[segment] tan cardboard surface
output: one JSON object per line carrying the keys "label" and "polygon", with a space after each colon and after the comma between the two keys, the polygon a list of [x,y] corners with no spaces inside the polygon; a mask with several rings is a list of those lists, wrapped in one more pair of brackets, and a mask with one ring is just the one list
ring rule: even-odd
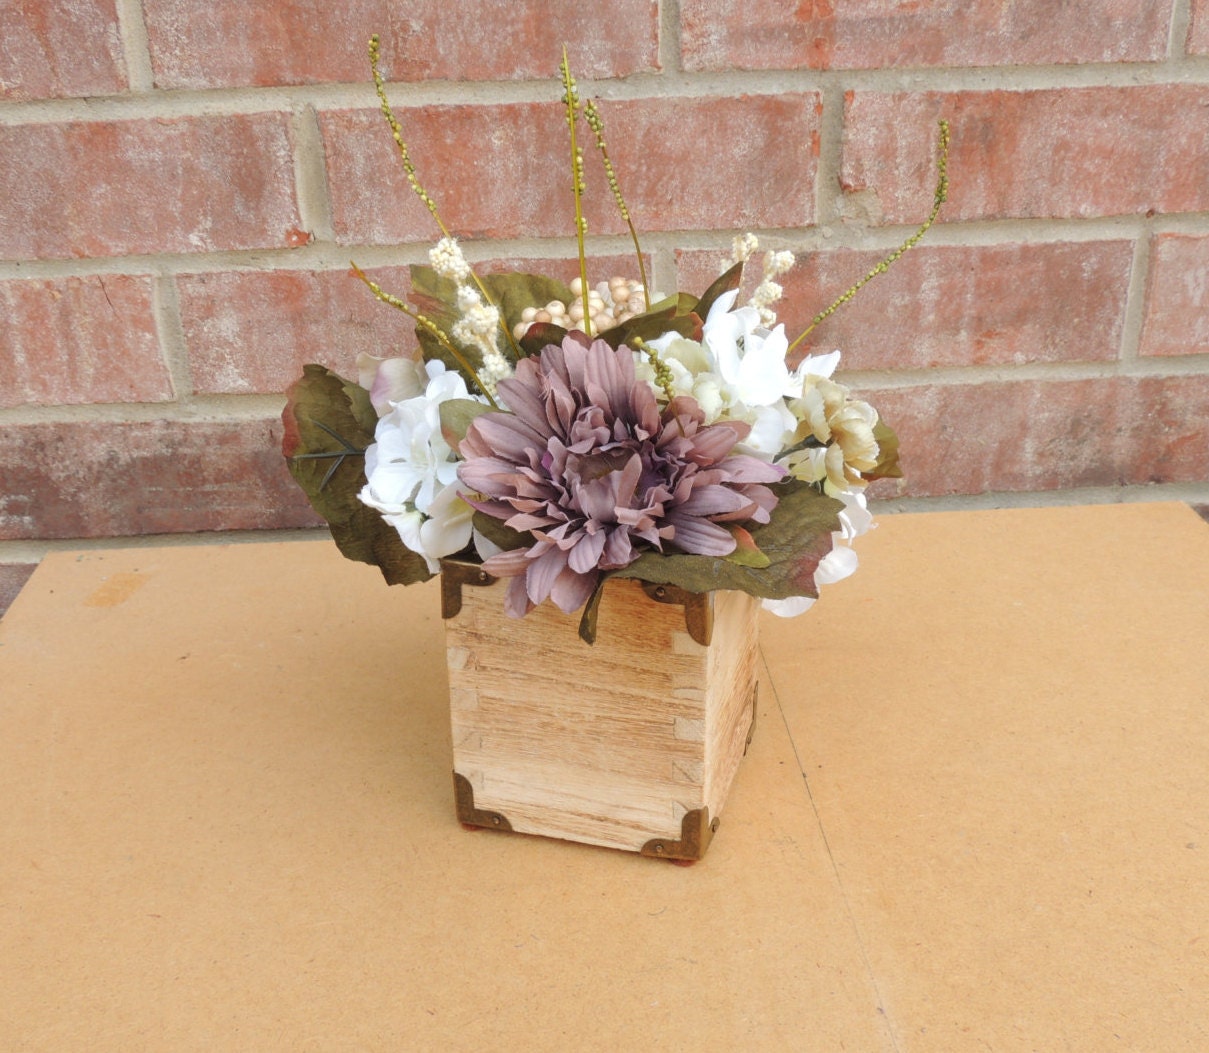
{"label": "tan cardboard surface", "polygon": [[326,542],[132,550],[48,556],[0,625],[0,1045],[3,1050],[1088,1050],[1207,1050],[1209,1042],[1209,527],[1182,505],[1133,505],[890,517],[859,544],[863,568],[799,620],[762,623],[766,667],[757,732],[706,860],[687,868],[602,849],[461,829],[454,818],[437,588],[389,589]]}

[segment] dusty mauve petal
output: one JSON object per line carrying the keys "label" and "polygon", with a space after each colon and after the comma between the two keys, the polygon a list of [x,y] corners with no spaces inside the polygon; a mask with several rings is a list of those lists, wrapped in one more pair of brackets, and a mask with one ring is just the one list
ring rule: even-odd
{"label": "dusty mauve petal", "polygon": [[578,574],[588,574],[597,568],[608,536],[604,529],[599,529],[594,532],[584,532],[568,554],[568,566]]}
{"label": "dusty mauve petal", "polygon": [[530,599],[527,592],[525,576],[521,575],[512,578],[505,594],[505,613],[509,616],[515,618],[521,618],[536,606]]}
{"label": "dusty mauve petal", "polygon": [[526,586],[529,597],[536,605],[548,598],[555,581],[567,566],[567,554],[556,546],[551,547],[535,559],[531,559],[526,574]]}
{"label": "dusty mauve petal", "polygon": [[488,573],[497,577],[511,577],[524,574],[528,567],[530,560],[525,549],[515,549],[500,551],[483,562],[483,569]]}
{"label": "dusty mauve petal", "polygon": [[574,573],[568,566],[556,579],[550,593],[550,599],[565,613],[571,613],[583,605],[590,597],[600,574],[595,569],[585,573]]}
{"label": "dusty mauve petal", "polygon": [[729,555],[736,547],[735,539],[728,531],[708,520],[691,517],[679,517],[674,513],[667,517],[676,529],[671,541],[679,549],[687,553],[715,556]]}
{"label": "dusty mauve petal", "polygon": [[469,457],[493,456],[522,463],[527,460],[526,451],[544,446],[547,438],[514,414],[494,413],[481,414],[473,420],[460,446],[464,456]]}
{"label": "dusty mauve petal", "polygon": [[721,521],[767,520],[766,509],[777,500],[764,484],[783,478],[783,470],[753,458],[730,457],[735,445],[748,434],[748,424],[725,421],[705,428],[703,412],[694,399],[681,395],[662,413],[650,384],[636,380],[633,352],[579,334],[519,362],[514,377],[500,384],[500,397],[513,414],[486,413],[473,420],[460,450],[466,459],[460,474],[468,503],[534,539],[525,551],[493,556],[485,565],[490,572],[512,577],[507,600],[508,612],[521,614],[548,599],[567,612],[576,609],[589,599],[602,571],[625,567],[647,549],[663,550],[667,541],[678,551],[720,556],[735,550],[735,540]]}
{"label": "dusty mauve petal", "polygon": [[677,506],[677,514],[700,516],[726,515],[748,507],[753,503],[742,494],[721,485],[712,485],[695,488],[689,498]]}

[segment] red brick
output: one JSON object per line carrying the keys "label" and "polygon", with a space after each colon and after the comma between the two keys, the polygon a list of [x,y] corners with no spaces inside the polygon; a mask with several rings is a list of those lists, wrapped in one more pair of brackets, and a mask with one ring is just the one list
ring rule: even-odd
{"label": "red brick", "polygon": [[[303,364],[314,361],[353,377],[358,353],[386,356],[414,345],[414,324],[400,312],[379,303],[350,270],[318,272],[297,271],[227,272],[179,276],[177,280],[184,334],[194,386],[198,393],[281,393],[301,373]],[[386,289],[401,294],[405,289],[405,270],[394,268],[371,274]]]}
{"label": "red brick", "polygon": [[577,77],[616,77],[658,68],[658,6],[655,0],[613,0],[608,4],[551,4],[541,0],[513,0],[505,7],[474,10],[443,0],[413,0],[403,8],[383,0],[346,0],[342,3],[250,4],[243,0],[143,0],[156,83],[162,87],[201,88],[368,80],[367,39],[375,32],[382,36],[383,70],[392,81],[487,80],[556,77],[564,40]]}
{"label": "red brick", "polygon": [[7,611],[26,582],[38,565],[34,563],[8,563],[0,565],[0,617]]}
{"label": "red brick", "polygon": [[11,259],[89,257],[162,252],[194,252],[288,246],[290,233],[301,224],[295,202],[291,142],[287,116],[279,112],[248,115],[0,127],[0,200],[4,200],[6,222],[0,226],[0,256]]}
{"label": "red brick", "polygon": [[[1209,375],[1164,377],[1109,377],[1104,379],[1004,381],[861,392],[900,434],[905,480],[901,493],[914,497],[1005,491],[1037,491],[1069,488],[1209,481]],[[899,492],[896,483],[884,482],[871,487],[871,496],[888,496]]]}
{"label": "red brick", "polygon": [[288,473],[280,449],[281,428],[277,420],[190,422],[160,420],[134,423],[43,423],[8,426],[0,437],[0,475],[6,482],[0,494],[0,539],[122,536],[159,533],[295,527],[319,523]]}
{"label": "red brick", "polygon": [[171,381],[160,351],[152,310],[151,279],[124,275],[104,275],[81,278],[0,282],[0,305],[7,320],[0,332],[0,406],[163,401],[173,398]]}
{"label": "red brick", "polygon": [[1158,235],[1152,242],[1145,319],[1140,350],[1143,355],[1166,356],[1209,353],[1209,313],[1205,310],[1209,302],[1209,236]]}
{"label": "red brick", "polygon": [[0,98],[25,101],[34,99],[112,94],[126,90],[127,82],[115,0],[0,0],[0,22],[4,27],[4,43],[0,50]]}
{"label": "red brick", "polygon": [[1209,210],[1209,127],[1201,117],[1209,106],[1209,85],[1169,84],[1056,90],[967,92],[948,94],[905,94],[857,93],[847,99],[841,182],[846,191],[869,191],[863,205],[891,223],[919,223],[929,211],[933,183],[936,120],[945,116],[952,124],[951,193],[942,218],[968,220],[1014,217],[1091,217]]}
{"label": "red brick", "polygon": [[[611,155],[627,201],[641,232],[715,227],[794,226],[812,223],[818,122],[815,94],[772,96],[714,97],[607,102],[601,106]],[[550,103],[491,106],[437,106],[398,111],[421,182],[436,201],[446,226],[463,237],[574,236],[565,123],[560,105]],[[341,241],[385,243],[431,239],[436,231],[431,218],[407,185],[389,133],[376,110],[332,111],[321,115],[336,234]],[[586,161],[588,233],[624,232],[593,149],[588,147]]]}
{"label": "red brick", "polygon": [[1186,41],[1186,49],[1189,54],[1196,54],[1200,55],[1209,54],[1209,0],[1192,0],[1191,5],[1189,30]]}
{"label": "red brick", "polygon": [[931,5],[890,0],[817,0],[804,4],[796,0],[750,0],[743,4],[720,5],[710,0],[681,0],[681,51],[686,70],[829,68],[844,69],[927,66],[984,66],[1160,60],[1165,56],[1172,1],[1140,5],[1133,0],[1085,0],[1057,5],[1050,0],[1021,0],[1007,5],[998,0],[979,0]]}
{"label": "red brick", "polygon": [[[300,374],[305,363],[318,362],[346,376],[355,376],[355,360],[360,352],[385,357],[415,348],[414,323],[401,312],[380,303],[350,271],[321,271],[225,272],[178,277],[182,318],[195,389],[200,393],[280,393]],[[577,260],[529,260],[489,261],[475,268],[482,274],[515,269],[567,279],[579,273]],[[636,277],[637,269],[630,257],[590,258],[588,275],[593,283],[616,273]],[[409,284],[406,268],[370,269],[366,273],[386,290],[407,299]]]}
{"label": "red brick", "polygon": [[[819,325],[800,347],[803,352],[842,349],[845,369],[900,369],[966,365],[1105,360],[1118,357],[1132,257],[1131,242],[1107,242],[916,247],[864,287],[855,298]],[[782,281],[786,293],[776,308],[792,341],[811,319],[882,259],[886,253],[834,250],[803,255]],[[682,288],[699,293],[717,271],[716,254],[696,253],[681,256]],[[759,278],[759,255],[749,265],[748,291]]]}

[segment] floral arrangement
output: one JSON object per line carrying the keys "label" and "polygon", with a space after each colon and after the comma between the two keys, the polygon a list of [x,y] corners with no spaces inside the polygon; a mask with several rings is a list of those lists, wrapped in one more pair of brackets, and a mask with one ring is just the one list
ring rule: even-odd
{"label": "floral arrangement", "polygon": [[[427,580],[447,557],[478,562],[492,576],[510,579],[504,600],[508,614],[519,617],[547,599],[569,614],[581,610],[580,635],[592,642],[601,587],[611,577],[636,578],[693,592],[739,588],[779,615],[800,614],[818,597],[818,586],[850,575],[857,562],[850,543],[872,525],[863,490],[870,480],[899,475],[897,438],[875,410],[834,379],[840,352],[792,359],[805,336],[924,236],[946,196],[947,125],[941,124],[938,183],[931,215],[910,239],[812,319],[792,342],[771,309],[782,293],[777,279],[795,263],[790,252],[764,253],[761,278],[748,299],[739,304],[744,268],[759,247],[753,235],[736,238],[729,267],[700,295],[652,293],[635,227],[609,158],[601,115],[593,102],[582,104],[564,52],[561,68],[573,180],[580,276],[568,284],[539,274],[475,274],[417,177],[403,133],[387,99],[375,36],[369,50],[375,88],[412,188],[428,208],[441,232],[427,267],[412,266],[410,301],[386,292],[352,265],[376,297],[415,320],[417,347],[401,357],[360,358],[355,382],[312,364],[288,392],[283,450],[290,468],[347,557],[377,565],[391,584]],[[636,252],[639,277],[589,285],[581,194],[584,190],[581,122],[590,131]]]}

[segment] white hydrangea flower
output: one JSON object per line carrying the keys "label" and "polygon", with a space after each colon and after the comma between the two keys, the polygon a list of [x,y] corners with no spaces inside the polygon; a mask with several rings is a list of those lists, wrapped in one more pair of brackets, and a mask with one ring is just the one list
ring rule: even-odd
{"label": "white hydrangea flower", "polygon": [[[708,424],[720,419],[742,420],[753,428],[739,449],[769,461],[784,448],[797,426],[797,421],[787,407],[784,396],[795,389],[794,376],[784,362],[788,344],[782,325],[770,331],[762,326],[758,310],[748,307],[732,310],[738,291],[730,291],[717,298],[703,326],[703,340],[699,343],[671,333],[649,342],[672,372],[674,393],[692,395],[701,406]],[[639,375],[653,381],[650,364],[639,358]]]}
{"label": "white hydrangea flower", "polygon": [[428,380],[422,394],[393,403],[390,411],[378,421],[374,442],[365,452],[366,484],[358,496],[363,503],[378,510],[398,532],[405,546],[426,558],[431,573],[439,571],[438,559],[461,550],[470,542],[472,509],[457,495],[457,462],[440,429],[440,404],[450,399],[471,397],[460,374],[447,370],[442,362],[432,361],[423,368]]}

